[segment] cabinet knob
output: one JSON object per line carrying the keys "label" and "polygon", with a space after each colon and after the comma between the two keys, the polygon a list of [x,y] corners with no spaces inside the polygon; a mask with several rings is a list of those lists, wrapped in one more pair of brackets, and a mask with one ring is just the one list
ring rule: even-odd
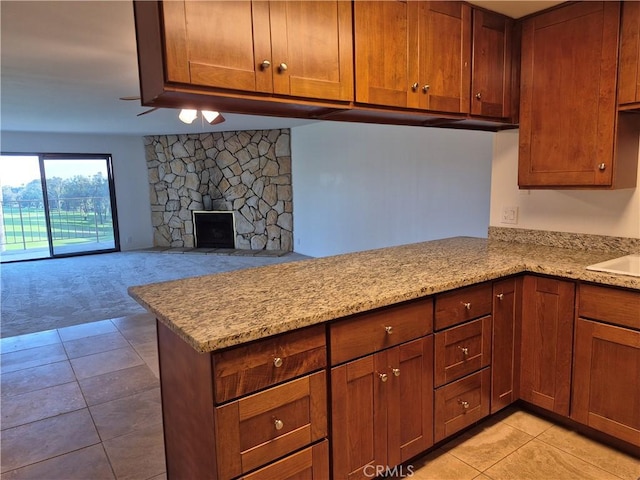
{"label": "cabinet knob", "polygon": [[422,89],[424,93],[427,93],[429,91],[430,87],[430,85],[426,84],[425,84]]}
{"label": "cabinet knob", "polygon": [[467,357],[469,353],[468,348],[469,347],[464,347],[458,346],[458,347],[462,352],[465,357]]}
{"label": "cabinet knob", "polygon": [[275,419],[274,422],[274,426],[276,430],[281,430],[284,426],[284,425],[283,421],[279,419]]}
{"label": "cabinet knob", "polygon": [[399,377],[400,375],[400,369],[398,368],[391,368],[392,372],[395,377]]}
{"label": "cabinet knob", "polygon": [[498,294],[496,296],[498,300],[503,300],[504,296],[504,294],[502,293]]}
{"label": "cabinet knob", "polygon": [[411,87],[414,92],[417,91],[417,90],[419,86],[418,82],[416,82],[412,84]]}
{"label": "cabinet knob", "polygon": [[469,408],[469,402],[461,400],[458,400],[458,402],[465,410]]}
{"label": "cabinet knob", "polygon": [[274,366],[277,368],[281,367],[283,365],[283,361],[282,358],[278,357],[275,357],[273,361]]}
{"label": "cabinet knob", "polygon": [[271,62],[265,59],[261,64],[261,69],[266,70],[264,69],[268,69],[271,65]]}
{"label": "cabinet knob", "polygon": [[393,333],[393,327],[391,326],[385,326],[385,328],[384,326],[386,333],[390,335],[391,334]]}
{"label": "cabinet knob", "polygon": [[605,163],[601,163],[598,165],[598,169],[601,171],[604,171],[606,169],[606,165]]}
{"label": "cabinet knob", "polygon": [[283,62],[278,67],[279,72],[285,72],[288,68],[287,64]]}
{"label": "cabinet knob", "polygon": [[479,91],[475,96],[475,97],[477,100],[481,100],[482,99],[482,95]]}
{"label": "cabinet knob", "polygon": [[378,373],[379,377],[382,382],[386,382],[388,379],[388,375],[385,373]]}
{"label": "cabinet knob", "polygon": [[470,302],[464,302],[463,305],[465,309],[470,310],[472,306]]}

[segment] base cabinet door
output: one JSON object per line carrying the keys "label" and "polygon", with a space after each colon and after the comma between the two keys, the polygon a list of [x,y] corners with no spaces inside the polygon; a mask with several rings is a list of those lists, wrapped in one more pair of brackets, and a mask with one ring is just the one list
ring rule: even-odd
{"label": "base cabinet door", "polygon": [[374,476],[375,472],[386,471],[428,449],[433,443],[433,336],[426,336],[333,368],[331,374],[332,396],[332,454],[334,479],[366,479]]}
{"label": "base cabinet door", "polygon": [[640,331],[638,331],[579,318],[576,322],[576,331],[574,365],[572,407],[571,417],[577,421],[640,447]]}
{"label": "base cabinet door", "polygon": [[535,405],[565,416],[569,414],[574,310],[575,296],[575,286],[573,282],[534,276],[525,276],[523,286],[523,306],[521,330],[520,375],[520,398]]}

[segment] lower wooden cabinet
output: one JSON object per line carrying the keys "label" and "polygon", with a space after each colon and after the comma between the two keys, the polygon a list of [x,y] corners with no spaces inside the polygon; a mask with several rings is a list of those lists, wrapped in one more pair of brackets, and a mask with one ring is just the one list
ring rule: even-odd
{"label": "lower wooden cabinet", "polygon": [[523,304],[521,328],[520,369],[520,398],[535,405],[565,416],[569,416],[574,311],[575,287],[574,282],[528,275],[523,278]]}
{"label": "lower wooden cabinet", "polygon": [[268,466],[244,476],[240,478],[247,480],[272,480],[276,479],[285,480],[325,480],[330,478],[329,471],[329,464],[328,441],[325,440],[317,444],[303,450],[295,453]]}
{"label": "lower wooden cabinet", "polygon": [[491,413],[495,413],[518,399],[518,372],[519,360],[516,354],[519,350],[518,343],[519,339],[518,330],[520,324],[519,317],[521,313],[521,299],[522,277],[517,278],[511,278],[495,282],[493,288],[493,307],[492,354],[491,365],[492,369],[491,396]]}
{"label": "lower wooden cabinet", "polygon": [[439,388],[435,392],[435,441],[437,442],[457,432],[490,414],[491,371],[489,367]]}
{"label": "lower wooden cabinet", "polygon": [[640,331],[620,327],[579,318],[576,322],[576,329],[572,406],[571,417],[577,421],[640,447]]}
{"label": "lower wooden cabinet", "polygon": [[393,467],[428,449],[433,443],[433,336],[425,337],[334,367],[331,372],[332,447],[333,479],[368,479],[376,466]]}

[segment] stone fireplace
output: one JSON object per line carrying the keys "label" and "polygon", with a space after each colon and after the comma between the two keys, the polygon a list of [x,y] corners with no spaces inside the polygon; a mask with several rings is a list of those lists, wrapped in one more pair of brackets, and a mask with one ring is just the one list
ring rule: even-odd
{"label": "stone fireplace", "polygon": [[195,247],[193,211],[233,211],[236,235],[235,246],[240,249],[293,251],[293,213],[291,176],[290,129],[277,130],[243,131],[195,134],[147,136],[144,140],[150,187],[150,196],[155,246],[180,247]]}

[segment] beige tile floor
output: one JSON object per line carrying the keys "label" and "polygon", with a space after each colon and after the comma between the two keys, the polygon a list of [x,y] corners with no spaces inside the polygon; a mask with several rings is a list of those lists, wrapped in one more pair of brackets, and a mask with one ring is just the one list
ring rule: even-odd
{"label": "beige tile floor", "polygon": [[[140,314],[0,340],[0,415],[0,469],[2,479],[77,480],[120,479],[166,479],[154,322],[150,315]],[[475,479],[512,480],[615,479],[638,480],[640,476],[640,460],[593,441],[525,411],[509,408],[404,468],[404,473],[416,480],[458,480]]]}

